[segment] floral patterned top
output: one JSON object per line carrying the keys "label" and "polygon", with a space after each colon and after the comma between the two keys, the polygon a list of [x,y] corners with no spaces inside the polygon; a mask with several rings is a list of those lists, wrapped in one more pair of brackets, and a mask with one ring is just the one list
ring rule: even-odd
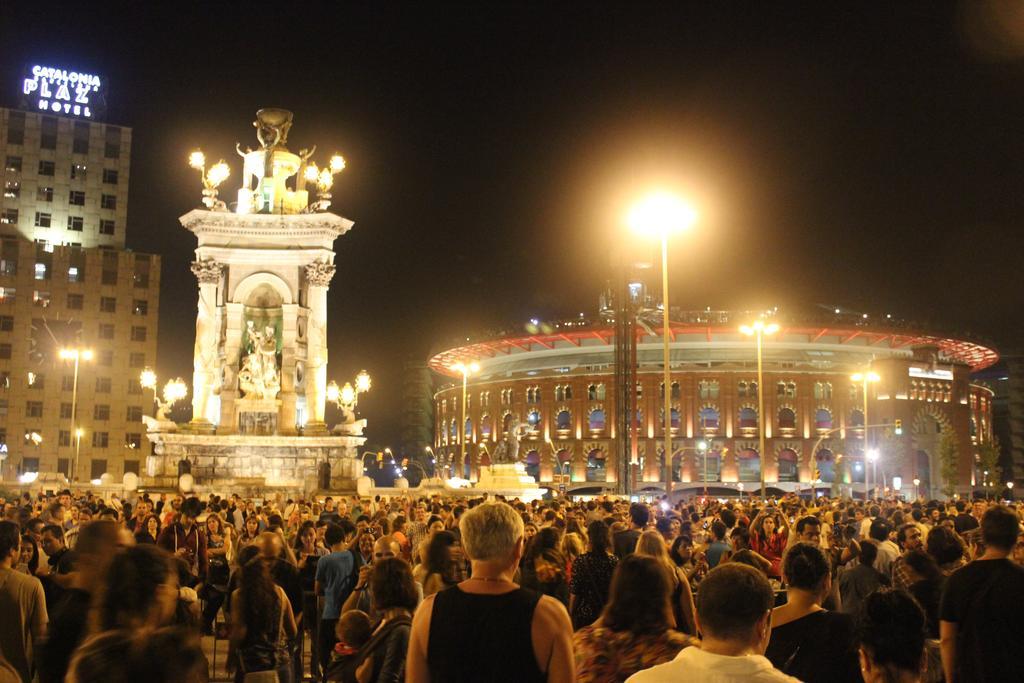
{"label": "floral patterned top", "polygon": [[635,635],[628,631],[613,631],[602,626],[600,620],[594,624],[581,629],[574,634],[573,641],[578,683],[621,683],[638,671],[672,660],[684,647],[699,646],[699,640],[674,630],[668,630],[661,634],[645,635]]}

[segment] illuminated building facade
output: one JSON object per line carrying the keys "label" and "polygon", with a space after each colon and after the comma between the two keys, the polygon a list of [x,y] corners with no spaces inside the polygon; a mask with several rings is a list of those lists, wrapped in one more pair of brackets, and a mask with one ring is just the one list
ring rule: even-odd
{"label": "illuminated building facade", "polygon": [[[672,371],[671,410],[673,489],[685,492],[759,490],[762,465],[768,490],[803,491],[836,489],[862,496],[866,486],[898,488],[913,496],[916,478],[921,494],[936,495],[951,485],[963,493],[981,480],[975,466],[977,447],[992,440],[992,391],[971,379],[971,373],[997,362],[997,352],[983,344],[915,330],[887,318],[880,321],[838,311],[814,319],[773,314],[780,331],[764,340],[762,386],[758,387],[755,341],[738,330],[758,313],[673,311],[670,342]],[[527,426],[519,451],[530,473],[542,484],[575,490],[619,488],[615,443],[614,326],[606,320],[581,318],[544,324],[532,320],[528,331],[464,344],[433,355],[429,366],[439,375],[456,380],[435,393],[435,450],[455,474],[474,479],[516,419]],[[663,371],[661,326],[637,324],[637,409],[635,419],[636,462],[629,469],[632,492],[663,490]],[[467,381],[466,460],[459,463],[462,381],[453,364],[477,362],[481,370]],[[854,373],[874,372],[879,380],[868,385],[868,451],[864,451],[864,384],[851,379]],[[955,448],[955,465],[942,466],[943,437]],[[765,420],[758,413],[758,393],[763,391]],[[759,430],[764,426],[765,454],[759,453]],[[877,449],[877,462],[864,458]]]}
{"label": "illuminated building facade", "polygon": [[[131,140],[130,128],[102,123],[104,87],[100,77],[37,66],[18,84],[23,110],[0,108],[0,141],[3,195],[0,201],[0,450],[4,480],[29,472],[61,473],[74,480],[98,479],[105,473],[119,481],[125,472],[139,472],[145,459],[143,415],[151,411],[153,396],[138,385],[140,370],[156,362],[157,327],[160,281],[160,257],[125,250]],[[59,358],[61,348],[90,350],[91,360],[81,357],[76,391],[73,361]]]}

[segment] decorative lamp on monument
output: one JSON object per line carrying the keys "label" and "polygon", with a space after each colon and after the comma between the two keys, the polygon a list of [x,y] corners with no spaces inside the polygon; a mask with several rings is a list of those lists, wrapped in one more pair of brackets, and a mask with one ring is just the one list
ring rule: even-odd
{"label": "decorative lamp on monument", "polygon": [[333,380],[328,384],[326,390],[326,401],[333,402],[342,413],[343,423],[351,423],[355,421],[355,410],[358,404],[359,394],[364,393],[370,390],[372,383],[369,374],[364,370],[357,375],[354,384],[347,382],[341,387]]}
{"label": "decorative lamp on monument", "polygon": [[205,155],[200,149],[191,153],[189,157],[189,166],[200,172],[203,188],[202,193],[203,197],[202,202],[209,210],[224,211],[228,210],[226,204],[217,198],[218,188],[230,175],[230,168],[224,160],[220,160],[207,169]]}

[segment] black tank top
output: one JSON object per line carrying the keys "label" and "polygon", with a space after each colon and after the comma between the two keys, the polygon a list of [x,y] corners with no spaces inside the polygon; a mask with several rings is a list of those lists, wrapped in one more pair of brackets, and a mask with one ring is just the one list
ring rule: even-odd
{"label": "black tank top", "polygon": [[446,683],[543,683],[547,677],[538,667],[532,644],[532,621],[535,608],[541,597],[539,593],[521,588],[497,596],[465,593],[457,585],[435,594],[429,633],[427,659],[431,680]]}

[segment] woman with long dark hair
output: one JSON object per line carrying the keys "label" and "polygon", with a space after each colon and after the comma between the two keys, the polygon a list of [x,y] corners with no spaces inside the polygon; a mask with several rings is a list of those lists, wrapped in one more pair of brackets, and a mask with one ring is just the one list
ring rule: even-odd
{"label": "woman with long dark hair", "polygon": [[160,534],[161,528],[159,516],[150,513],[137,528],[134,536],[137,544],[156,544]]}
{"label": "woman with long dark hair", "polygon": [[685,647],[698,644],[697,640],[673,629],[674,619],[671,603],[671,587],[663,563],[656,558],[633,554],[619,562],[612,581],[609,600],[598,621],[577,631],[573,637],[578,683],[607,683],[622,682],[636,672],[671,660]]}
{"label": "woman with long dark hair", "polygon": [[461,566],[461,552],[457,561],[453,554],[453,550],[459,546],[458,538],[452,533],[448,531],[441,531],[433,536],[428,543],[425,555],[425,561],[418,567],[414,575],[418,574],[423,588],[423,596],[426,597],[451,586],[465,579]]}
{"label": "woman with long dark hair", "polygon": [[588,551],[579,556],[573,564],[571,581],[569,610],[575,630],[594,622],[600,614],[608,599],[612,576],[618,561],[612,551],[610,530],[603,521],[594,521],[588,527]]}
{"label": "woman with long dark hair", "polygon": [[520,584],[523,588],[528,588],[557,599],[569,608],[569,587],[566,576],[564,555],[560,552],[561,540],[561,533],[553,527],[544,527],[529,542],[521,565]]}
{"label": "woman with long dark hair", "polygon": [[280,683],[292,683],[291,658],[288,643],[296,636],[296,624],[290,604],[284,591],[272,581],[267,563],[255,557],[242,567],[239,587],[232,595],[231,644],[236,656],[237,670],[235,676],[236,683],[242,683],[246,674],[261,671],[276,671]]}
{"label": "woman with long dark hair", "polygon": [[666,573],[671,589],[671,601],[674,627],[678,630],[691,635],[696,635],[695,608],[692,591],[687,576],[673,562],[670,557],[662,534],[656,531],[644,531],[638,539],[635,554],[651,557],[658,561]]}
{"label": "woman with long dark hair", "polygon": [[783,560],[782,575],[787,587],[787,604],[773,609],[770,641],[765,655],[776,668],[807,683],[860,683],[861,678],[857,656],[853,617],[848,614],[826,610],[821,604],[831,591],[831,567],[825,554],[817,545],[801,542],[790,547]]}

